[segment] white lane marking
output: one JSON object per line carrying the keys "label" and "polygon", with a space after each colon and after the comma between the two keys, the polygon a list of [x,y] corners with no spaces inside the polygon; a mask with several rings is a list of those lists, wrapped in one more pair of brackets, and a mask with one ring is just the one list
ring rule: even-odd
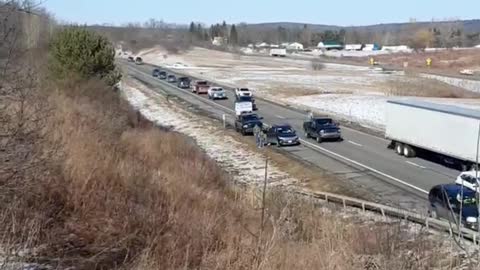
{"label": "white lane marking", "polygon": [[[341,155],[319,146],[311,143],[300,138],[300,142],[305,145],[309,145],[311,148],[315,148],[319,150],[342,159],[346,161],[356,165],[364,168],[377,174],[387,178],[416,190],[425,194],[429,192],[418,187],[408,183],[402,180],[392,176],[380,171],[368,166],[356,161]],[[230,112],[235,112],[235,111],[227,107],[207,99],[202,99],[202,101],[210,103],[213,105],[220,107]],[[178,88],[171,85],[160,81],[162,85],[163,84],[172,88]],[[199,98],[199,96],[188,91],[184,92],[196,97]],[[145,72],[139,72],[143,73],[145,77]]]}
{"label": "white lane marking", "polygon": [[352,144],[357,146],[361,147],[364,146],[360,144],[350,140],[348,142]]}
{"label": "white lane marking", "polygon": [[285,117],[278,115],[275,117],[282,119],[287,119]]}
{"label": "white lane marking", "polygon": [[304,144],[310,145],[311,147],[316,148],[330,154],[343,159],[349,162],[364,168],[380,175],[407,186],[411,188],[426,194],[428,194],[428,191],[422,189],[397,178],[370,167],[354,160],[348,158],[336,153],[306,141],[302,139],[299,140]]}
{"label": "white lane marking", "polygon": [[405,161],[406,163],[411,165],[417,167],[424,169],[426,169],[426,167],[420,165],[410,161]]}

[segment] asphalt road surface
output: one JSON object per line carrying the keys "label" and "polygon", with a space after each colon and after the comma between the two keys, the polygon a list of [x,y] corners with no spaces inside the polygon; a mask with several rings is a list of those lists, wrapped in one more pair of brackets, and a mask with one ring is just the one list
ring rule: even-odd
{"label": "asphalt road surface", "polygon": [[[294,109],[264,101],[257,98],[258,114],[264,117],[264,122],[271,125],[287,123],[295,127],[303,145],[292,147],[287,147],[283,150],[312,165],[317,166],[341,177],[348,179],[348,183],[360,189],[365,189],[376,195],[375,201],[421,212],[425,212],[427,200],[427,193],[432,186],[437,184],[453,182],[459,172],[436,163],[418,158],[406,158],[396,155],[394,151],[387,148],[389,142],[385,139],[342,126],[343,142],[324,142],[319,144],[312,139],[306,139],[302,129],[306,114]],[[184,100],[216,115],[220,120],[222,114],[226,114],[229,122],[233,123],[234,113],[234,91],[224,86],[229,99],[211,101],[204,95],[193,94],[188,90],[177,89],[176,84],[171,84],[153,77],[151,74],[153,67],[149,65],[138,65],[121,61],[129,74],[155,88],[160,88],[171,95],[177,96]],[[169,71],[169,74],[181,75],[178,71]]]}

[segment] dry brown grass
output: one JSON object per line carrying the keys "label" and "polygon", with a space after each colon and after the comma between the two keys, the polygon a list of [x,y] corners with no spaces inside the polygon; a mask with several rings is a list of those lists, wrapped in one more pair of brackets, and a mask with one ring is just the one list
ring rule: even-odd
{"label": "dry brown grass", "polygon": [[[458,75],[460,70],[471,68],[478,68],[480,61],[480,49],[471,49],[467,50],[450,50],[434,52],[401,53],[374,56],[376,60],[382,65],[391,66],[398,68],[403,68],[403,63],[408,62],[408,69],[423,70],[423,71],[430,70],[437,72]],[[352,62],[367,64],[369,57],[350,58]],[[432,59],[432,67],[427,69],[426,62],[427,57]]]}
{"label": "dry brown grass", "polygon": [[414,74],[408,74],[406,78],[401,80],[390,80],[386,82],[385,91],[386,95],[399,96],[410,96],[429,97],[452,98],[480,98],[480,94],[476,93],[438,81],[439,80],[418,77]]}

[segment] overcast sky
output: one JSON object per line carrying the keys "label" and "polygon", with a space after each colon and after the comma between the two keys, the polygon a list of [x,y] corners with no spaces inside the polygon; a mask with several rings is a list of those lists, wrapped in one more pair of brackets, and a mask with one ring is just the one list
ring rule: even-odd
{"label": "overcast sky", "polygon": [[329,24],[346,26],[398,22],[408,22],[410,18],[415,18],[420,21],[429,21],[433,18],[440,19],[449,18],[472,19],[480,18],[480,0],[340,0],[336,1],[314,0],[170,0],[45,0],[44,6],[55,15],[57,19],[69,22],[93,24],[101,24],[105,23],[120,24],[131,22],[143,22],[151,18],[162,19],[166,22],[186,24],[192,21],[210,24],[225,20],[229,23],[236,23],[245,22],[249,23],[268,22],[297,22],[319,24]]}

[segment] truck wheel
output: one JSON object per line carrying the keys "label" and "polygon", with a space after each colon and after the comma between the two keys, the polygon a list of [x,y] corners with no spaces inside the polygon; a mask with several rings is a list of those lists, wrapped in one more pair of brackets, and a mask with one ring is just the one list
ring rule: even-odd
{"label": "truck wheel", "polygon": [[305,132],[305,136],[307,139],[311,137],[310,136],[308,132],[306,130]]}
{"label": "truck wheel", "polygon": [[322,143],[322,138],[319,136],[317,136],[316,139],[317,143]]}
{"label": "truck wheel", "polygon": [[241,131],[242,136],[245,136],[246,134],[243,128]]}
{"label": "truck wheel", "polygon": [[397,143],[395,147],[395,150],[398,155],[403,155],[403,145],[401,143]]}
{"label": "truck wheel", "polygon": [[415,150],[409,145],[404,145],[403,150],[403,154],[404,156],[409,158],[417,156],[416,155]]}

